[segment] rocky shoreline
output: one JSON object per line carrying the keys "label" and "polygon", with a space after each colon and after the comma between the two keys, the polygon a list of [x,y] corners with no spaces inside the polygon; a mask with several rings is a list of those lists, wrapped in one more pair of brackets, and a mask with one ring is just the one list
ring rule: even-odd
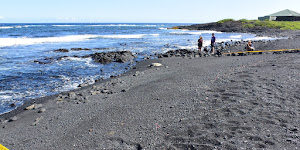
{"label": "rocky shoreline", "polygon": [[211,23],[201,24],[196,24],[188,26],[181,26],[173,27],[173,29],[177,29],[196,30],[210,30],[223,32],[227,32],[246,33],[250,33],[254,34],[258,36],[262,36],[281,37],[285,37],[292,38],[299,37],[300,35],[300,31],[298,30],[284,30],[273,28],[262,27],[256,26],[251,28],[247,27],[243,27],[243,23],[239,21],[226,21],[228,22],[220,23],[215,22]]}

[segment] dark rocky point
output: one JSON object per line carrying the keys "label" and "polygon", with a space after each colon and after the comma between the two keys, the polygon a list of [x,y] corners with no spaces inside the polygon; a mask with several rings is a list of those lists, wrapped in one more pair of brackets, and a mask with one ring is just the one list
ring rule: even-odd
{"label": "dark rocky point", "polygon": [[79,51],[88,50],[92,50],[88,48],[71,48],[72,51]]}
{"label": "dark rocky point", "polygon": [[[133,55],[132,52],[128,51],[121,51],[119,52],[113,52],[101,53],[97,53],[89,55],[88,57],[92,57],[93,60],[98,63],[107,63],[116,62],[123,63],[131,61],[135,58],[137,57]],[[86,57],[85,55],[84,57]]]}
{"label": "dark rocky point", "polygon": [[67,49],[59,49],[55,50],[55,52],[69,52],[69,50]]}
{"label": "dark rocky point", "polygon": [[10,107],[16,107],[16,105],[17,104],[14,103],[10,104]]}

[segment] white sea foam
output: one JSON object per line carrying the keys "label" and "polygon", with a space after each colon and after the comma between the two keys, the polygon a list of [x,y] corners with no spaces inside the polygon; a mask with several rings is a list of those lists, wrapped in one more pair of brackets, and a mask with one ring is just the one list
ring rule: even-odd
{"label": "white sea foam", "polygon": [[[198,49],[197,43],[193,43],[192,45],[186,46],[182,46],[176,45],[176,47],[178,47],[180,49]],[[204,47],[210,45],[210,41],[203,41],[203,45],[202,46]]]}
{"label": "white sea foam", "polygon": [[24,26],[19,25],[17,26],[4,26],[0,27],[0,29],[5,29],[18,28],[24,28],[33,27],[46,26],[44,25],[22,25]]}
{"label": "white sea foam", "polygon": [[0,47],[10,46],[23,45],[30,45],[44,43],[48,43],[65,42],[69,42],[78,41],[89,40],[87,39],[98,37],[97,35],[70,35],[68,36],[59,37],[55,37],[37,38],[29,38],[25,37],[21,38],[0,38]]}
{"label": "white sea foam", "polygon": [[250,40],[254,41],[263,40],[271,40],[276,39],[278,38],[264,37],[258,37],[248,38],[242,39],[242,37],[234,39],[229,38],[231,39],[217,39],[216,42],[223,42],[234,41],[238,41],[242,40],[246,41]]}
{"label": "white sea foam", "polygon": [[15,27],[7,26],[3,26],[1,27],[0,28],[1,29],[8,29],[13,28]]}
{"label": "white sea foam", "polygon": [[143,38],[141,37],[145,36],[145,34],[138,34],[134,35],[102,35],[99,37],[106,38]]}
{"label": "white sea foam", "polygon": [[93,35],[88,34],[84,35],[72,35],[60,37],[54,37],[36,38],[30,38],[26,37],[18,38],[0,38],[0,47],[12,46],[21,45],[29,45],[45,43],[49,43],[68,42],[81,41],[88,40],[94,38],[141,38],[145,36],[159,36],[159,34],[139,34],[121,35]]}
{"label": "white sea foam", "polygon": [[106,25],[84,25],[86,26],[99,27],[112,27],[119,26],[122,27],[120,26],[134,27],[139,26],[137,25],[122,24],[108,24]]}
{"label": "white sea foam", "polygon": [[256,41],[259,40],[267,40],[280,39],[278,38],[264,37],[255,37],[253,38],[248,38],[243,40],[247,40],[245,41],[250,40]]}
{"label": "white sea foam", "polygon": [[159,34],[148,34],[154,36],[159,36]]}
{"label": "white sea foam", "polygon": [[171,34],[180,35],[198,35],[205,34],[218,33],[222,33],[222,32],[210,30],[206,30],[196,31],[182,30],[175,32],[170,32]]}
{"label": "white sea foam", "polygon": [[132,34],[128,35],[101,35],[98,37],[105,38],[143,38],[143,37],[148,35],[153,36],[159,36],[159,34]]}
{"label": "white sea foam", "polygon": [[67,27],[76,26],[80,26],[78,25],[53,25],[51,26],[58,27]]}
{"label": "white sea foam", "polygon": [[242,35],[234,35],[229,37],[230,38],[240,38],[238,39],[242,38]]}
{"label": "white sea foam", "polygon": [[217,33],[222,33],[222,32],[210,30],[203,30],[201,31],[191,31],[187,33],[192,34],[198,35],[205,34],[208,33],[206,34]]}
{"label": "white sea foam", "polygon": [[158,25],[146,25],[130,24],[101,24],[99,25],[53,25],[51,26],[60,27],[64,27],[79,26],[84,26],[99,27],[135,27],[139,26],[154,27]]}
{"label": "white sea foam", "polygon": [[162,30],[167,30],[169,28],[165,28],[162,27],[158,29]]}

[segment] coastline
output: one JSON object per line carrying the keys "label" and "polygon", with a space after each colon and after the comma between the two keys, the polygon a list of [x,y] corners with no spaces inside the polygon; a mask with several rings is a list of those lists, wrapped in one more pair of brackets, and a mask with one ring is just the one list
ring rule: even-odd
{"label": "coastline", "polygon": [[[43,148],[52,149],[59,148],[66,149],[77,148],[100,149],[106,148],[145,149],[178,148],[193,147],[188,141],[200,141],[204,142],[194,142],[194,148],[237,148],[246,146],[261,148],[278,148],[300,146],[298,142],[292,136],[300,130],[296,126],[297,120],[293,121],[294,115],[290,118],[277,117],[279,121],[274,121],[274,116],[283,115],[270,112],[262,118],[256,110],[254,119],[260,120],[255,123],[261,123],[265,121],[266,125],[261,127],[267,130],[269,126],[273,127],[284,126],[286,130],[291,130],[288,140],[283,141],[276,137],[266,138],[267,133],[257,136],[259,130],[255,130],[256,125],[250,121],[252,113],[248,106],[254,109],[260,108],[266,112],[268,102],[277,109],[277,104],[281,104],[293,109],[292,113],[299,114],[290,104],[297,99],[298,94],[293,92],[290,99],[286,101],[287,105],[281,101],[280,93],[287,94],[285,89],[278,90],[275,86],[270,88],[276,94],[269,94],[278,101],[273,103],[268,99],[262,101],[250,99],[249,95],[242,98],[240,94],[241,91],[251,92],[251,83],[257,85],[255,90],[259,91],[260,86],[266,86],[270,83],[285,87],[292,83],[292,87],[297,88],[299,84],[293,83],[292,79],[299,80],[299,77],[290,75],[289,83],[261,69],[263,68],[280,75],[287,75],[289,69],[294,69],[291,74],[295,75],[300,69],[296,67],[298,54],[266,55],[239,57],[224,57],[218,58],[214,57],[202,58],[166,58],[143,61],[137,64],[136,69],[132,69],[119,77],[101,81],[89,86],[55,95],[31,100],[15,110],[0,116],[2,121],[0,132],[8,138],[1,139],[0,143],[11,149],[36,149]],[[262,49],[286,48],[300,46],[296,41],[300,39],[293,33],[289,39],[284,39],[263,43],[258,43],[257,48]],[[58,95],[67,95],[71,92],[81,94],[89,97],[87,102],[73,99],[57,100]],[[32,103],[42,104],[46,111],[38,114],[39,109],[33,110],[23,110]],[[222,114],[229,114],[223,118],[232,119],[226,129],[222,127],[222,118],[214,117]],[[211,132],[199,131],[197,129],[205,129],[212,132],[218,132],[219,136],[234,137],[223,141],[218,137],[212,137]],[[250,143],[230,143],[234,139],[239,140],[246,132],[254,135],[243,137]],[[232,89],[233,93],[222,91],[237,83],[242,84],[243,89]],[[153,62],[161,62],[164,67],[148,67]],[[227,105],[232,104],[236,108],[221,108],[224,98]],[[245,117],[248,125],[242,126],[243,120],[236,117]],[[4,122],[15,116],[19,117],[16,121]],[[267,95],[268,90],[264,92],[250,98]],[[16,133],[24,130],[24,134],[16,138]],[[279,72],[271,69],[273,65],[278,67]],[[95,95],[91,95],[92,91],[100,90]],[[186,142],[176,143],[176,138]],[[218,130],[226,131],[223,136]],[[245,108],[237,103],[247,104]],[[200,133],[208,137],[194,135]],[[235,137],[231,132],[241,135]],[[244,102],[250,100],[253,105]],[[219,111],[215,111],[213,107],[218,107]],[[197,119],[206,123],[197,123]],[[228,73],[228,69],[232,69],[232,73]],[[285,133],[275,130],[281,135]],[[286,61],[290,66],[284,66]],[[106,93],[102,90],[113,91]],[[94,144],[97,140],[99,145]],[[265,76],[267,80],[263,81]],[[32,125],[37,120],[36,124]]]}

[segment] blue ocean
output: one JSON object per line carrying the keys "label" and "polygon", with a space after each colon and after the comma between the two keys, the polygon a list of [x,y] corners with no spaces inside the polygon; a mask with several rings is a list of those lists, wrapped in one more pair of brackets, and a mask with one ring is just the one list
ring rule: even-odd
{"label": "blue ocean", "polygon": [[[174,26],[187,25],[190,24],[179,24],[145,23],[141,24],[131,23],[95,23],[91,24],[87,23],[82,24],[66,23],[62,24],[54,23],[49,24],[0,24],[0,114],[8,112],[16,108],[9,107],[13,102],[18,106],[22,105],[25,101],[34,98],[46,96],[78,88],[79,84],[86,82],[92,83],[97,79],[101,78],[106,79],[113,75],[118,75],[128,71],[128,65],[135,65],[127,63],[114,63],[104,64],[96,63],[90,58],[84,58],[76,57],[100,52],[117,51],[130,51],[137,55],[136,61],[140,61],[144,58],[157,53],[162,53],[170,50],[183,49],[197,49],[197,41],[200,35],[204,37],[204,45],[208,45],[210,41],[211,33],[215,33],[218,42],[225,41],[249,40],[271,39],[267,37],[257,37],[253,34],[237,33],[224,33],[212,31],[193,31],[169,29]],[[71,51],[67,52],[54,52],[58,49],[68,49]],[[75,51],[70,50],[73,48],[91,49],[89,50]],[[47,63],[36,63],[40,61],[47,61]]]}

